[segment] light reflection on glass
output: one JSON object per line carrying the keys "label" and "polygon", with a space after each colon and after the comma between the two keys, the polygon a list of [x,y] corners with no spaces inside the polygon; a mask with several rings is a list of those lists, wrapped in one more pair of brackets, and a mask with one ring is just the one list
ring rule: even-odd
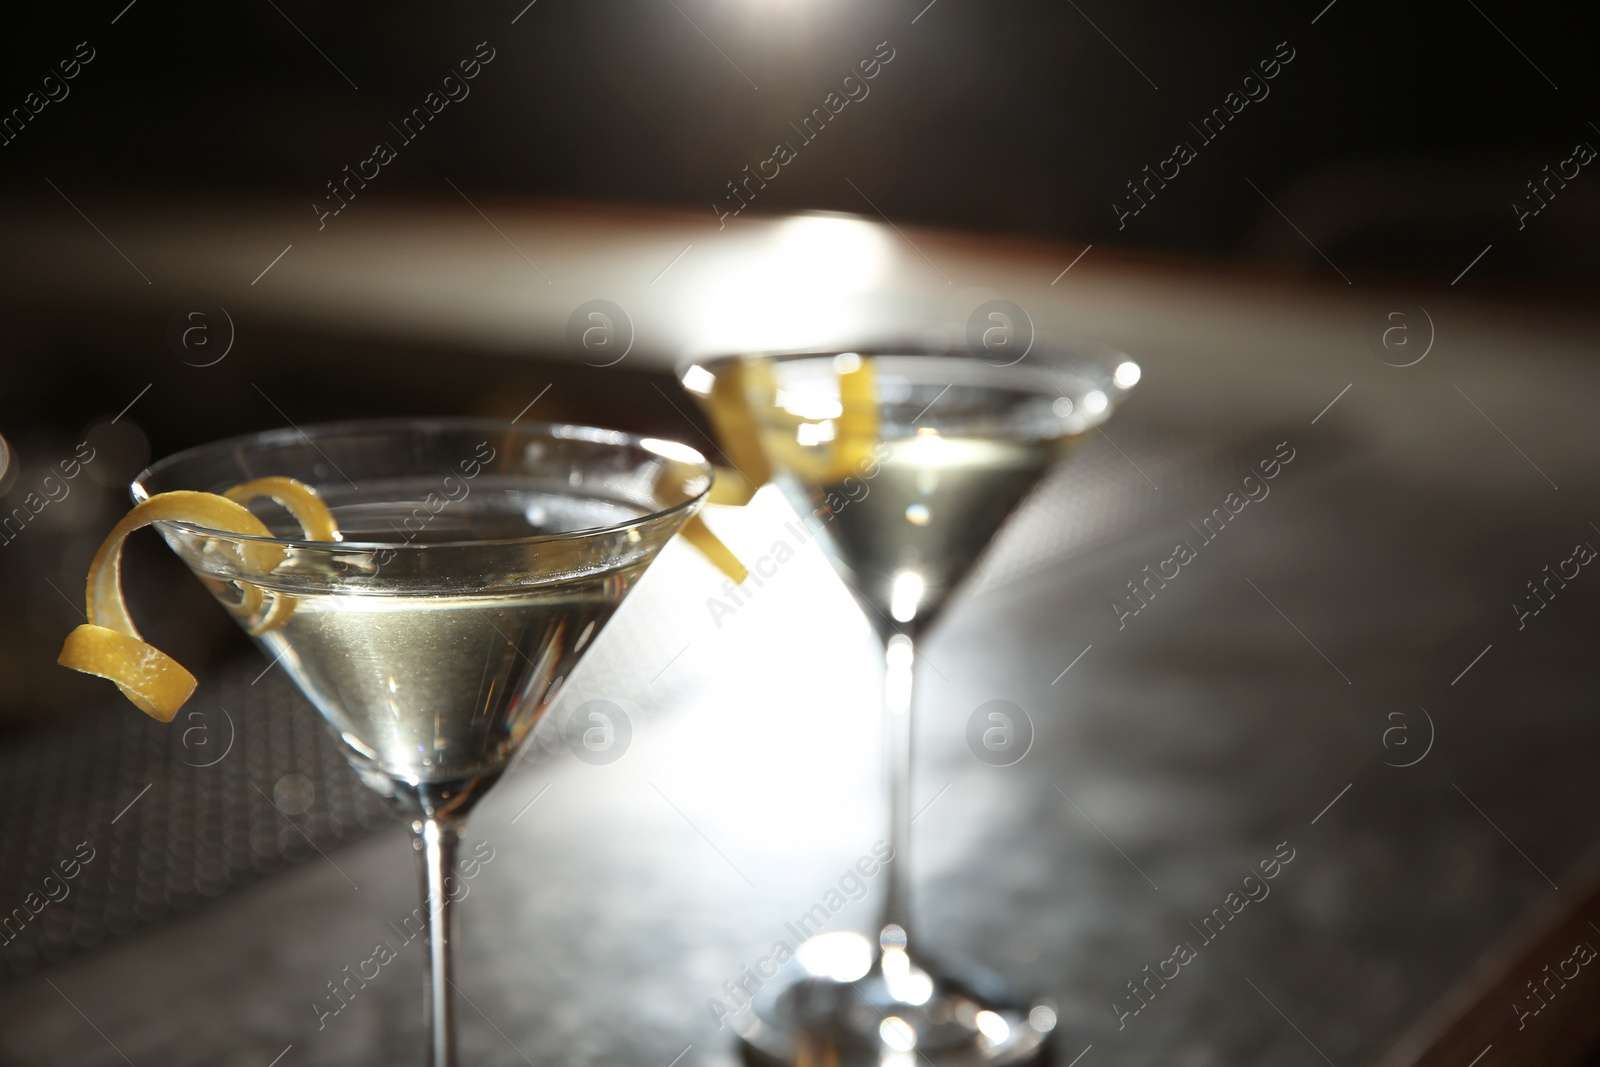
{"label": "light reflection on glass", "polygon": [[934,988],[931,977],[925,972],[913,966],[904,948],[886,948],[882,956],[881,965],[886,989],[897,1002],[918,1006],[927,1003],[932,996]]}
{"label": "light reflection on glass", "polygon": [[685,370],[681,379],[684,386],[687,390],[698,395],[705,396],[710,394],[715,380],[711,372],[698,365],[693,365]]}
{"label": "light reflection on glass", "polygon": [[802,943],[796,951],[796,960],[810,974],[842,982],[855,981],[865,976],[871,967],[872,955],[870,942],[862,935],[846,930],[814,936]]}
{"label": "light reflection on glass", "polygon": [[902,570],[895,575],[891,593],[890,609],[892,617],[897,621],[903,623],[912,621],[916,616],[925,588],[925,581],[920,573],[910,570]]}
{"label": "light reflection on glass", "polygon": [[1003,1017],[993,1011],[983,1010],[976,1013],[975,1021],[980,1033],[992,1043],[997,1044],[1004,1042],[1010,1035],[1010,1026]]}
{"label": "light reflection on glass", "polygon": [[[887,711],[897,714],[904,713],[909,707],[914,657],[914,650],[910,640],[903,635],[896,635],[889,640],[886,652],[885,699]],[[879,942],[886,950],[896,946],[886,938],[893,931],[900,931],[899,926],[885,927]],[[899,932],[899,947],[903,947],[904,931]]]}
{"label": "light reflection on glass", "polygon": [[640,443],[642,447],[665,458],[692,464],[703,462],[703,457],[693,448],[675,441],[652,438],[643,438]]}
{"label": "light reflection on glass", "polygon": [[880,1024],[879,1030],[880,1038],[887,1047],[898,1052],[909,1052],[916,1048],[916,1034],[913,1028],[904,1020],[896,1016],[887,1016]]}
{"label": "light reflection on glass", "polygon": [[918,466],[937,466],[947,452],[947,443],[934,428],[920,426],[915,437],[896,445],[896,456]]}
{"label": "light reflection on glass", "polygon": [[835,424],[831,421],[817,423],[801,423],[796,428],[796,440],[799,445],[806,447],[812,447],[833,440],[836,435]]}
{"label": "light reflection on glass", "polygon": [[822,395],[814,391],[800,391],[788,389],[778,389],[775,399],[776,406],[800,418],[819,420],[827,420],[839,417],[843,411],[842,405],[836,398]]}

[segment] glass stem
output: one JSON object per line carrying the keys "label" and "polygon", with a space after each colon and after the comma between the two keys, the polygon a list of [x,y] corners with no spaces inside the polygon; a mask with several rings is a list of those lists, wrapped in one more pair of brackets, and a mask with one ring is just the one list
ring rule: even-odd
{"label": "glass stem", "polygon": [[[887,865],[887,879],[880,925],[880,945],[904,947],[909,924],[909,907],[912,751],[912,697],[914,646],[911,636],[897,633],[886,642],[884,693],[885,751],[889,792],[889,817],[888,840],[892,858]],[[892,926],[900,928],[900,935],[887,930]]]}
{"label": "glass stem", "polygon": [[413,846],[418,856],[423,905],[427,912],[427,972],[424,994],[424,1014],[429,1053],[427,1063],[431,1067],[455,1067],[455,1032],[452,1008],[453,978],[452,947],[455,931],[455,906],[449,895],[448,881],[454,868],[462,824],[458,819],[438,815],[415,820]]}

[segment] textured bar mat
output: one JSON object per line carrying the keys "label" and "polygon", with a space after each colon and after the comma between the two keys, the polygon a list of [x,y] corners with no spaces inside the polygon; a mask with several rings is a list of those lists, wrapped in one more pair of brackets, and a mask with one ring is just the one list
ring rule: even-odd
{"label": "textured bar mat", "polygon": [[0,940],[0,976],[15,978],[284,869],[393,821],[383,802],[356,780],[319,718],[278,668],[264,673],[260,662],[245,661],[212,674],[171,725],[156,723],[120,700],[15,737],[0,756],[0,801],[8,815],[0,824]]}

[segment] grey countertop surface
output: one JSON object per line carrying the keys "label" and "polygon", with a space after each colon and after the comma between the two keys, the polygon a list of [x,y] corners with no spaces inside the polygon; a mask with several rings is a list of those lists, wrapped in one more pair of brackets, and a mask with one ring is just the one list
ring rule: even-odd
{"label": "grey countertop surface", "polygon": [[[1565,312],[1426,295],[1438,344],[1412,368],[1380,363],[1364,339],[1387,296],[1249,284],[1122,267],[1084,279],[1056,311],[1139,353],[1146,379],[1128,405],[1018,517],[925,648],[919,683],[915,912],[921,942],[979,959],[1058,1003],[1061,1062],[1194,1064],[1372,1064],[1518,922],[1572,888],[1600,841],[1593,786],[1600,747],[1594,644],[1600,580],[1585,568],[1521,623],[1511,605],[1584,542],[1598,545],[1595,325]],[[731,1064],[734,1051],[707,1006],[881,837],[874,639],[811,544],[728,616],[711,613],[721,581],[687,549],[670,548],[594,648],[540,731],[540,749],[475,812],[467,837],[493,849],[464,902],[460,968],[464,1063]],[[395,934],[417,891],[405,834],[395,825],[109,945],[0,987],[0,1061],[28,1064],[403,1064],[420,1060],[420,949]],[[620,760],[594,767],[561,750],[560,718],[588,699],[608,699],[630,715],[632,740]],[[1033,746],[1014,766],[989,766],[966,748],[968,720],[991,699],[1025,710]],[[746,512],[712,517],[738,550],[757,556],[785,537],[783,505],[771,493]],[[1287,447],[1295,458],[1209,542],[1194,530],[1260,462]],[[1210,943],[1194,929],[1278,849],[1294,851],[1276,879]],[[314,1003],[382,939],[400,955],[321,1028]],[[1120,1021],[1112,1005],[1183,940],[1198,954],[1143,1010]],[[1119,619],[1109,604],[1184,541],[1196,555],[1134,615]],[[871,896],[834,917],[836,928],[866,925]]]}

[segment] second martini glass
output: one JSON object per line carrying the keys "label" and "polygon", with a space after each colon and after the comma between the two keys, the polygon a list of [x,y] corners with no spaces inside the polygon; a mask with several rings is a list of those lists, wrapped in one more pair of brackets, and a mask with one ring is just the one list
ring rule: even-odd
{"label": "second martini glass", "polygon": [[[874,945],[852,953],[831,933],[802,946],[790,982],[764,987],[744,1015],[740,1031],[747,1057],[756,1063],[960,1067],[1039,1062],[1056,1017],[1048,1005],[1020,1002],[983,971],[936,965],[910,933],[909,876],[913,668],[920,640],[1006,519],[1070,446],[1103,420],[1139,378],[1139,367],[1116,352],[1086,346],[1075,350],[1037,351],[1018,361],[960,351],[889,350],[742,356],[694,363],[683,372],[684,384],[706,407],[736,464],[767,467],[794,507],[822,530],[831,562],[884,642],[886,743],[890,797],[890,844],[894,851]],[[769,470],[744,472],[758,483]]]}
{"label": "second martini glass", "polygon": [[317,490],[338,524],[342,541],[304,541],[296,521],[276,506],[258,505],[273,538],[251,537],[174,522],[156,524],[172,548],[284,668],[326,719],[357,774],[411,820],[427,922],[428,964],[424,1010],[430,1067],[453,1066],[452,869],[466,814],[511,765],[559,687],[659,551],[702,504],[710,484],[709,466],[687,446],[592,428],[453,419],[350,423],[260,434],[196,448],[153,465],[131,487],[137,503],[171,490],[219,491],[266,476],[291,477]]}

